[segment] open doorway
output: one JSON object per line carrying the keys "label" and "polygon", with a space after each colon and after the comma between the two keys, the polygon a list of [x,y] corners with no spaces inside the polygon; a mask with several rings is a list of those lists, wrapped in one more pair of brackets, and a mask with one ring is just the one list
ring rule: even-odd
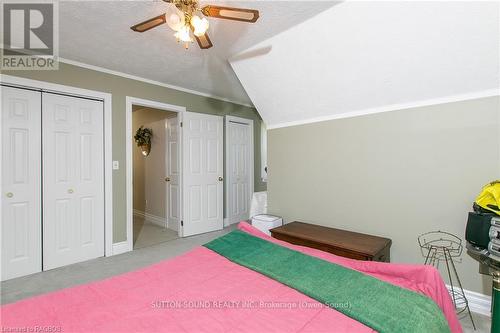
{"label": "open doorway", "polygon": [[[172,240],[179,237],[178,217],[179,209],[179,192],[178,123],[178,113],[170,111],[137,105],[132,105],[132,135],[134,142],[132,150],[133,170],[132,174],[133,178],[133,249],[143,248]],[[150,144],[144,144],[148,136],[150,137]]]}
{"label": "open doorway", "polygon": [[[126,216],[127,226],[126,230],[127,238],[123,245],[129,252],[135,248],[157,244],[168,240],[164,238],[157,240],[149,238],[147,245],[137,244],[140,236],[136,238],[136,246],[134,246],[133,222],[134,218],[134,180],[134,149],[142,154],[142,150],[134,142],[135,127],[141,127],[139,123],[133,124],[133,114],[141,109],[155,109],[160,112],[175,112],[178,117],[161,116],[167,129],[166,138],[166,162],[153,163],[155,172],[163,165],[167,165],[163,177],[155,177],[155,185],[163,184],[166,188],[165,219],[155,219],[155,214],[147,215],[151,202],[144,197],[143,201],[146,212],[141,213],[139,202],[135,212],[136,218],[142,215],[145,223],[162,226],[158,221],[163,221],[163,228],[167,231],[177,228],[179,238],[223,229],[223,175],[223,117],[214,115],[187,112],[185,107],[168,104],[126,96],[126,127],[127,131],[126,170]],[[155,150],[153,140],[150,154],[144,159],[149,160]],[[148,185],[144,185],[145,195],[149,189]]]}

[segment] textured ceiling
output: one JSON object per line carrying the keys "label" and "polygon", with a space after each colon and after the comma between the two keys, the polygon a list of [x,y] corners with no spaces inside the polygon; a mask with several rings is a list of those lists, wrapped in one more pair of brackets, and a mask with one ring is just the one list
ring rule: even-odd
{"label": "textured ceiling", "polygon": [[[458,96],[475,96],[498,93],[500,82],[500,2],[460,1],[376,1],[370,2],[348,1],[339,4],[300,24],[253,47],[232,59],[231,63],[236,73],[263,119],[269,127],[287,126],[298,123],[323,120],[341,116],[370,113],[437,100],[463,98]],[[265,85],[262,77],[265,72]]]}
{"label": "textured ceiling", "polygon": [[168,5],[162,1],[60,1],[60,57],[129,74],[172,85],[194,90],[246,104],[251,102],[229,64],[227,59],[236,53],[287,29],[305,20],[334,5],[332,1],[246,1],[233,2],[223,1],[203,1],[202,5],[207,3],[259,9],[261,15],[257,24],[250,24],[224,20],[210,19],[211,25],[209,31],[214,47],[208,50],[200,50],[195,43],[188,51],[176,43],[173,33],[166,24],[141,34],[130,30],[130,26],[163,13]]}

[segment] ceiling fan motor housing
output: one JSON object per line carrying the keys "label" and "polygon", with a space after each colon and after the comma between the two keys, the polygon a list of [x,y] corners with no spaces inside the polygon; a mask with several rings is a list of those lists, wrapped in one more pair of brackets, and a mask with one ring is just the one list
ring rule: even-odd
{"label": "ceiling fan motor housing", "polygon": [[172,3],[181,11],[192,16],[193,13],[199,10],[198,4],[198,0],[172,0]]}

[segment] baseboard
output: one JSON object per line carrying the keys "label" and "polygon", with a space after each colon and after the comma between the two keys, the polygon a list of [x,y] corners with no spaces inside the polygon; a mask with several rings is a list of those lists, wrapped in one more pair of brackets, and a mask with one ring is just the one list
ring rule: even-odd
{"label": "baseboard", "polygon": [[[464,290],[465,296],[467,299],[471,312],[477,313],[486,316],[491,317],[491,297],[480,293],[467,290]],[[451,286],[447,285],[445,286],[449,289],[451,289]]]}
{"label": "baseboard", "polygon": [[465,290],[464,291],[467,299],[469,303],[469,307],[471,311],[480,314],[490,317],[491,315],[491,297],[483,294],[471,291]]}
{"label": "baseboard", "polygon": [[133,211],[133,215],[139,217],[144,218],[146,221],[159,226],[161,227],[165,227],[165,219],[164,217],[160,217],[158,216],[134,209]]}
{"label": "baseboard", "polygon": [[238,217],[234,218],[235,217],[231,218],[226,217],[225,219],[224,217],[224,227],[226,227],[230,225],[238,223],[242,221],[246,221],[248,220],[244,219]]}
{"label": "baseboard", "polygon": [[113,247],[113,255],[116,255],[128,252],[132,250],[132,249],[129,248],[129,245],[127,241],[123,241],[123,242],[114,243],[112,249]]}

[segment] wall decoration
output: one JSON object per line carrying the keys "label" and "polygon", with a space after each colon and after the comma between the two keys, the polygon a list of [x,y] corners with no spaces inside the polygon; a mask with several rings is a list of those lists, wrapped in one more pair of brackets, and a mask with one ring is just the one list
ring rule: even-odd
{"label": "wall decoration", "polygon": [[137,146],[141,148],[141,151],[143,156],[147,156],[150,154],[151,148],[151,139],[153,135],[153,133],[152,129],[141,126],[136,132],[135,136],[134,137],[135,141],[137,144]]}

